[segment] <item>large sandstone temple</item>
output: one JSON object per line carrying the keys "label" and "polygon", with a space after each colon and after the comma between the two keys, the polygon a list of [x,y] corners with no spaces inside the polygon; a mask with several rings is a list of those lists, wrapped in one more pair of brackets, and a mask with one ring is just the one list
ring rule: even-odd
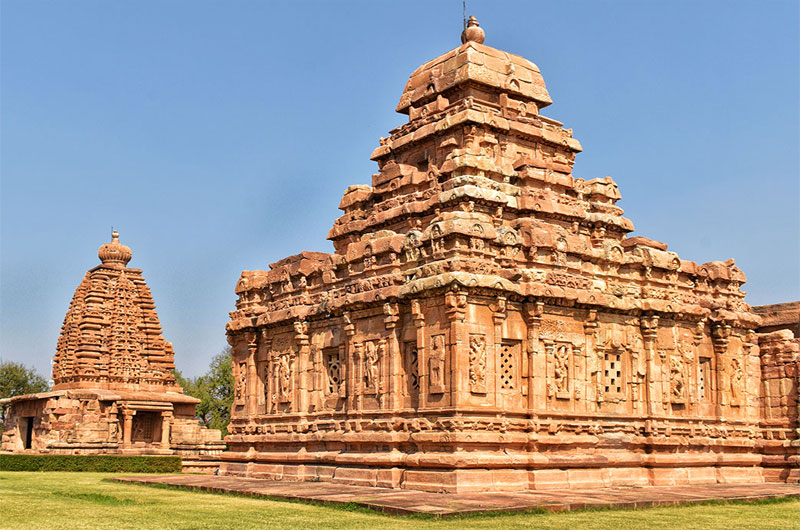
{"label": "large sandstone temple", "polygon": [[270,265],[270,271],[244,271],[236,288],[238,300],[227,329],[234,356],[235,402],[220,474],[299,480],[315,480],[452,492],[594,486],[779,481],[799,481],[798,371],[800,342],[787,330],[758,335],[760,319],[745,302],[745,276],[732,260],[700,264],[682,259],[664,243],[628,235],[634,227],[617,204],[621,194],[610,177],[586,180],[572,176],[573,163],[582,146],[560,122],[540,114],[552,101],[537,66],[521,57],[486,46],[482,29],[471,19],[460,46],[422,65],[410,76],[396,109],[410,118],[383,140],[371,156],[380,166],[370,185],[349,186],[339,206],[343,213],[329,233],[335,253],[303,252]]}
{"label": "large sandstone temple", "polygon": [[0,404],[10,405],[2,438],[2,450],[18,452],[85,454],[99,453],[213,455],[224,449],[220,431],[202,428],[195,418],[195,407],[200,400],[183,394],[173,375],[174,355],[171,343],[164,340],[154,302],[140,270],[126,267],[132,256],[131,248],[121,244],[116,230],[110,242],[101,246],[98,253],[101,264],[88,271],[76,291],[64,320],[53,363],[53,391],[0,400]]}

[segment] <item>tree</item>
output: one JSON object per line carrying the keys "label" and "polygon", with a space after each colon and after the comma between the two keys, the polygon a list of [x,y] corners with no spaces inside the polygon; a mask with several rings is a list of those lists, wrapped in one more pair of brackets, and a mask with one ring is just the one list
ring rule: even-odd
{"label": "tree", "polygon": [[212,359],[208,371],[203,375],[196,378],[185,378],[178,370],[174,371],[176,379],[186,394],[201,399],[196,409],[196,414],[201,423],[206,427],[221,430],[224,436],[228,434],[227,427],[230,420],[230,413],[233,401],[233,388],[232,359],[230,347],[226,348]]}
{"label": "tree", "polygon": [[[9,361],[0,361],[0,398],[5,398],[47,391],[49,386],[46,380],[33,369],[29,368],[22,364]],[[7,405],[0,407],[0,433],[5,422]]]}

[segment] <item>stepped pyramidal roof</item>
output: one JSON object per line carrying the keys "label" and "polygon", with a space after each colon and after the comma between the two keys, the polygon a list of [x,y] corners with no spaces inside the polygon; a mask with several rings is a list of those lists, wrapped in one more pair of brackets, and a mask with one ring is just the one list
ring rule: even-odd
{"label": "stepped pyramidal roof", "polygon": [[55,390],[79,388],[181,392],[171,371],[174,367],[174,355],[172,344],[164,340],[154,301],[140,269],[127,268],[132,256],[132,250],[119,242],[119,234],[114,230],[111,242],[101,246],[98,252],[101,264],[88,271],[76,290],[64,320],[54,359],[53,376]]}
{"label": "stepped pyramidal roof", "polygon": [[576,155],[583,147],[564,124],[539,113],[552,102],[538,67],[522,57],[484,45],[484,33],[473,16],[462,36],[462,45],[422,65],[410,75],[396,110],[409,116],[409,122],[390,131],[371,155],[381,171],[372,176],[372,184],[347,187],[339,206],[343,212],[328,234],[336,253],[303,252],[271,264],[269,271],[244,271],[236,290],[240,297],[227,329],[231,332],[292,319],[320,316],[359,303],[416,296],[438,288],[483,287],[517,297],[541,297],[622,311],[653,311],[719,320],[753,326],[758,320],[744,300],[745,276],[732,260],[700,264],[682,259],[665,244],[645,237],[628,237],[635,227],[616,203],[622,198],[617,185],[609,176],[587,180],[571,175]]}

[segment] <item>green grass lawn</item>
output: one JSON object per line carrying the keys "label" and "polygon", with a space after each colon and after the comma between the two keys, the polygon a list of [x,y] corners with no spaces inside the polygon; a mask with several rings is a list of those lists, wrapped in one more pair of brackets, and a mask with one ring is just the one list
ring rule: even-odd
{"label": "green grass lawn", "polygon": [[305,529],[430,527],[435,528],[500,528],[507,530],[514,528],[566,528],[623,529],[644,528],[651,530],[661,528],[738,530],[757,528],[786,530],[800,527],[800,499],[757,503],[740,503],[631,510],[584,511],[564,513],[530,513],[457,517],[440,519],[389,516],[360,509],[352,510],[294,502],[286,502],[105,482],[113,474],[53,472],[0,472],[0,529],[77,529],[90,528],[127,529],[230,529],[301,528]]}

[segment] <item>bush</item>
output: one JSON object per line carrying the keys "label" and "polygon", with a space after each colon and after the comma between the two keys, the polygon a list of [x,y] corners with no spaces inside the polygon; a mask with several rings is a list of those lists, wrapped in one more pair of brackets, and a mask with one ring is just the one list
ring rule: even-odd
{"label": "bush", "polygon": [[172,473],[181,472],[182,466],[180,456],[131,456],[109,455],[37,455],[15,454],[0,454],[0,471],[55,471],[88,472],[143,473]]}

